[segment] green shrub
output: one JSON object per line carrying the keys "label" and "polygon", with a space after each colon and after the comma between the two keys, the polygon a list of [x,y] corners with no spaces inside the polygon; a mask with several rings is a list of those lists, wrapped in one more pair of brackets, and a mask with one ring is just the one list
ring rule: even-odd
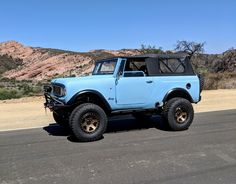
{"label": "green shrub", "polygon": [[15,90],[12,90],[0,89],[0,100],[4,100],[8,99],[19,98],[23,96]]}
{"label": "green shrub", "polygon": [[33,89],[33,87],[25,83],[23,83],[22,87],[23,95],[28,95],[34,92]]}
{"label": "green shrub", "polygon": [[163,53],[163,51],[161,47],[157,48],[155,47],[157,46],[147,45],[142,44],[141,47],[141,49],[140,50],[142,54],[159,54]]}

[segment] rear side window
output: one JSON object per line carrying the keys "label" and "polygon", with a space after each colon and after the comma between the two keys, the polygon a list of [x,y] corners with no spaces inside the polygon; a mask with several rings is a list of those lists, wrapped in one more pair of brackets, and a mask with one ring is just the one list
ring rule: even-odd
{"label": "rear side window", "polygon": [[159,62],[160,63],[159,72],[163,74],[177,74],[184,73],[185,71],[185,67],[184,62],[180,59],[160,59]]}

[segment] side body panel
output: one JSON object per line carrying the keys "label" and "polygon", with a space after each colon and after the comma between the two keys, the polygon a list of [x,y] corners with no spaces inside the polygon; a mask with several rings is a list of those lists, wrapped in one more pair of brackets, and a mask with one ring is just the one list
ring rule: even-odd
{"label": "side body panel", "polygon": [[[117,103],[112,107],[114,110],[123,109],[133,109],[137,108],[144,109],[150,109],[155,108],[157,103],[159,103],[161,107],[163,104],[163,100],[166,94],[172,90],[178,88],[182,89],[190,95],[194,102],[198,102],[200,97],[199,93],[199,80],[197,76],[154,76],[150,77],[136,77],[124,78],[120,79],[121,86],[118,85],[116,88],[116,99]],[[187,85],[188,84],[192,85],[188,90]],[[147,83],[147,81],[152,81],[152,83]]]}
{"label": "side body panel", "polygon": [[153,84],[152,77],[121,77],[116,83],[116,101],[118,105],[129,105],[141,104],[145,104],[150,96],[152,92],[153,88]]}
{"label": "side body panel", "polygon": [[[155,107],[155,105],[157,102],[161,104],[162,104],[164,98],[167,93],[174,89],[179,88],[185,90],[190,95],[193,100],[193,102],[197,102],[201,99],[199,99],[200,95],[199,87],[199,80],[197,76],[193,75],[191,76],[153,76],[154,88],[152,92],[150,100],[147,105],[150,106]],[[189,83],[191,87],[189,88],[188,89],[188,85]]]}

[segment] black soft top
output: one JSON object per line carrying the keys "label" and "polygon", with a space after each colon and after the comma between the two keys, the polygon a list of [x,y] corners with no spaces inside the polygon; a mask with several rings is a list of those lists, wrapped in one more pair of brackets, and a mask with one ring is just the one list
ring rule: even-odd
{"label": "black soft top", "polygon": [[142,59],[153,58],[168,59],[182,59],[187,57],[189,55],[185,53],[175,53],[173,54],[145,54],[141,55],[127,56],[121,56],[108,58],[100,60],[98,61],[102,61],[107,60],[120,58],[131,59]]}
{"label": "black soft top", "polygon": [[133,59],[138,58],[154,58],[169,59],[173,59],[184,58],[188,56],[187,54],[183,53],[177,53],[173,54],[147,54],[139,55],[124,57],[119,57],[122,58],[131,58],[129,59],[135,58]]}
{"label": "black soft top", "polygon": [[[149,77],[150,76],[162,76],[167,75],[165,76],[174,75],[195,75],[194,71],[191,65],[189,55],[185,53],[176,53],[172,54],[147,54],[131,56],[121,56],[105,59],[97,61],[97,62],[101,62],[115,59],[122,58],[130,60],[140,61],[145,60],[145,61],[147,68]],[[178,60],[180,65],[184,66],[184,72],[182,72],[176,73],[175,71],[163,73],[164,72],[160,72],[160,63],[163,63],[163,60],[172,60],[170,59]],[[165,62],[164,65],[166,65]]]}

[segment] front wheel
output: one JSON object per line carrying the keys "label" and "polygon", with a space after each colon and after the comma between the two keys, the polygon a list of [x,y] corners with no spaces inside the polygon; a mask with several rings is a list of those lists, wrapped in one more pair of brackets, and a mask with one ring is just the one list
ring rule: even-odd
{"label": "front wheel", "polygon": [[87,103],[79,106],[74,109],[70,116],[70,124],[72,131],[76,138],[80,141],[86,142],[98,140],[102,138],[102,136],[106,129],[107,125],[107,118],[106,114],[102,108],[97,105],[91,103]]}
{"label": "front wheel", "polygon": [[191,103],[187,100],[183,98],[173,98],[169,100],[164,107],[164,117],[167,121],[171,129],[177,131],[184,130],[188,129],[192,122],[194,117],[194,111]]}

